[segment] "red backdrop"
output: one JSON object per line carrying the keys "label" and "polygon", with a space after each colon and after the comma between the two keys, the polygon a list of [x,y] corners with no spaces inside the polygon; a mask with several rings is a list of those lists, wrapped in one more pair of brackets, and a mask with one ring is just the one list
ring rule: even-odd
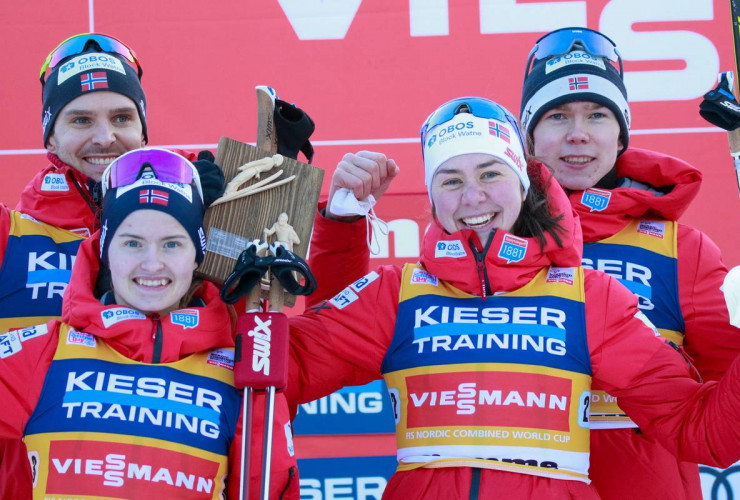
{"label": "red backdrop", "polygon": [[[0,139],[0,168],[5,175],[0,187],[0,201],[14,207],[20,190],[34,173],[46,164],[41,145],[39,66],[50,49],[67,36],[92,29],[115,35],[136,49],[144,68],[143,82],[149,103],[150,145],[177,145],[192,149],[215,145],[222,134],[246,141],[254,141],[256,126],[254,86],[262,84],[272,85],[284,99],[297,103],[315,119],[316,164],[330,172],[345,152],[370,148],[396,158],[403,171],[379,213],[387,219],[421,219],[427,214],[417,137],[419,126],[432,109],[449,98],[469,94],[488,96],[517,112],[524,64],[531,45],[542,33],[561,26],[584,24],[612,35],[623,53],[633,116],[632,145],[660,150],[687,160],[705,172],[701,193],[682,220],[707,232],[723,250],[728,265],[740,264],[740,247],[736,244],[740,205],[725,133],[704,122],[697,113],[700,96],[714,85],[717,71],[733,69],[729,7],[727,1],[695,0],[610,1],[446,0],[222,0],[218,2],[129,0],[123,3],[106,0],[51,2],[28,0],[0,13],[2,132]],[[399,238],[406,241],[411,233],[398,233]],[[410,245],[397,258],[408,257]],[[396,257],[391,244],[389,258]]]}

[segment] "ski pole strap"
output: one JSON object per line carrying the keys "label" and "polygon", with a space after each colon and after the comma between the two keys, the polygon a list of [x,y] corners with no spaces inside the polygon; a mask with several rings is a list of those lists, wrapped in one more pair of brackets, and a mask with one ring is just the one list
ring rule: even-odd
{"label": "ski pole strap", "polygon": [[[282,246],[273,244],[270,249],[274,256],[271,266],[271,271],[288,293],[295,295],[308,295],[312,293],[316,290],[317,284],[315,279],[306,262],[300,257]],[[305,284],[301,285],[294,275],[297,274],[303,278]]]}
{"label": "ski pole strap", "polygon": [[274,118],[276,130],[278,138],[278,153],[293,159],[297,159],[298,151],[303,152],[310,164],[314,155],[314,151],[309,139],[315,129],[315,125],[312,119],[301,109],[280,99],[275,100]]}
{"label": "ski pole strap", "polygon": [[225,303],[232,304],[236,303],[240,298],[249,293],[252,288],[259,283],[260,280],[274,260],[274,256],[259,257],[257,254],[258,249],[256,245],[250,244],[240,255],[234,268],[224,282],[220,290],[220,297]]}
{"label": "ski pole strap", "polygon": [[733,82],[732,72],[727,72],[719,74],[719,82],[716,88],[705,94],[703,100],[700,105],[700,115],[709,122],[719,127],[728,131],[734,130],[740,127],[740,105],[732,92]]}

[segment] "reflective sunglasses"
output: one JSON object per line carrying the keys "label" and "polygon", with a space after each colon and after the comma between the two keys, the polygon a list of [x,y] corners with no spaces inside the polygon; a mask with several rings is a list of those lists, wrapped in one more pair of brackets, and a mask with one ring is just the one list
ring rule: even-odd
{"label": "reflective sunglasses", "polygon": [[178,154],[162,148],[143,148],[130,151],[120,156],[109,165],[103,173],[102,182],[103,196],[109,190],[133,184],[141,178],[147,178],[153,175],[160,182],[190,185],[194,182],[202,202],[203,194],[197,169],[191,162]]}
{"label": "reflective sunglasses", "polygon": [[525,150],[523,137],[517,119],[507,109],[492,101],[484,98],[470,96],[450,100],[433,111],[422,126],[420,132],[422,148],[423,153],[426,135],[436,127],[451,120],[456,115],[460,113],[469,113],[479,118],[490,119],[494,119],[503,123],[509,123],[515,131],[523,150]]}
{"label": "reflective sunglasses", "polygon": [[560,29],[546,34],[538,40],[529,55],[525,69],[525,80],[528,75],[534,61],[567,54],[576,46],[593,56],[603,57],[619,65],[620,78],[623,76],[623,63],[615,44],[611,39],[599,32],[585,27],[571,27]]}
{"label": "reflective sunglasses", "polygon": [[92,33],[83,33],[71,37],[63,41],[54,49],[49,54],[42,65],[40,72],[40,79],[42,84],[44,84],[47,73],[52,71],[60,62],[68,57],[84,53],[89,43],[95,42],[103,52],[114,53],[123,56],[133,67],[137,68],[139,79],[141,79],[143,72],[141,65],[134,51],[119,40],[109,35]]}

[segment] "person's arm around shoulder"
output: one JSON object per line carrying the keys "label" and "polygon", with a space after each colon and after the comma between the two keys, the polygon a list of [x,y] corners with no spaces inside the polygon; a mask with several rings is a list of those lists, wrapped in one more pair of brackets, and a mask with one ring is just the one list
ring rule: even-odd
{"label": "person's arm around shoulder", "polygon": [[698,383],[695,369],[684,356],[660,338],[637,308],[636,297],[614,279],[597,272],[593,272],[586,285],[587,319],[594,381],[611,395],[617,397],[620,406],[649,438],[656,439],[669,451],[682,460],[724,467],[740,459],[740,362],[736,359],[721,382]]}
{"label": "person's arm around shoulder", "polygon": [[295,411],[295,405],[311,401],[330,394],[347,385],[361,385],[380,378],[382,362],[393,336],[398,308],[401,269],[394,266],[382,266],[344,289],[332,299],[316,305],[309,311],[300,316],[290,318],[290,356],[289,379],[286,395],[291,411]]}
{"label": "person's arm around shoulder", "polygon": [[719,248],[707,235],[691,227],[679,225],[678,232],[678,271],[680,304],[685,326],[685,350],[692,358],[704,380],[718,380],[740,353],[740,330],[730,324],[723,294],[720,288],[727,273],[727,269],[722,260]]}
{"label": "person's arm around shoulder", "polygon": [[320,204],[315,218],[310,247],[309,265],[316,277],[318,286],[317,291],[305,299],[308,308],[336,294],[348,283],[356,280],[369,271],[369,250],[367,246],[367,225],[363,216],[339,216],[331,212],[331,204],[336,192],[341,189],[351,190],[357,200],[362,200],[371,195],[377,200],[382,196],[399,173],[399,169],[394,160],[388,158],[382,153],[362,151],[355,154],[346,154],[333,173],[327,204]]}
{"label": "person's arm around shoulder", "polygon": [[2,401],[2,410],[0,414],[0,437],[22,438],[25,426],[38,401],[48,369],[57,347],[59,321],[51,321],[48,323],[0,334],[0,401]]}

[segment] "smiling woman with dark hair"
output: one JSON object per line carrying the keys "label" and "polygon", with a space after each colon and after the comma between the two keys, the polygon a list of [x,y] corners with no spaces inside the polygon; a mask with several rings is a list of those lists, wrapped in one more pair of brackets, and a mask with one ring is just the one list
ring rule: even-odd
{"label": "smiling woman with dark hair", "polygon": [[475,96],[446,102],[430,115],[421,132],[426,183],[435,216],[425,235],[420,262],[403,266],[382,266],[354,283],[313,313],[290,319],[292,359],[287,394],[291,404],[304,403],[326,395],[345,385],[360,385],[383,376],[395,405],[398,469],[386,487],[384,497],[401,499],[544,498],[599,498],[589,479],[591,382],[609,390],[647,436],[683,458],[728,464],[740,457],[740,363],[736,360],[721,383],[702,384],[693,379],[684,358],[660,339],[637,307],[637,299],[611,276],[581,267],[582,234],[567,197],[545,165],[527,157],[515,117],[494,102]]}

